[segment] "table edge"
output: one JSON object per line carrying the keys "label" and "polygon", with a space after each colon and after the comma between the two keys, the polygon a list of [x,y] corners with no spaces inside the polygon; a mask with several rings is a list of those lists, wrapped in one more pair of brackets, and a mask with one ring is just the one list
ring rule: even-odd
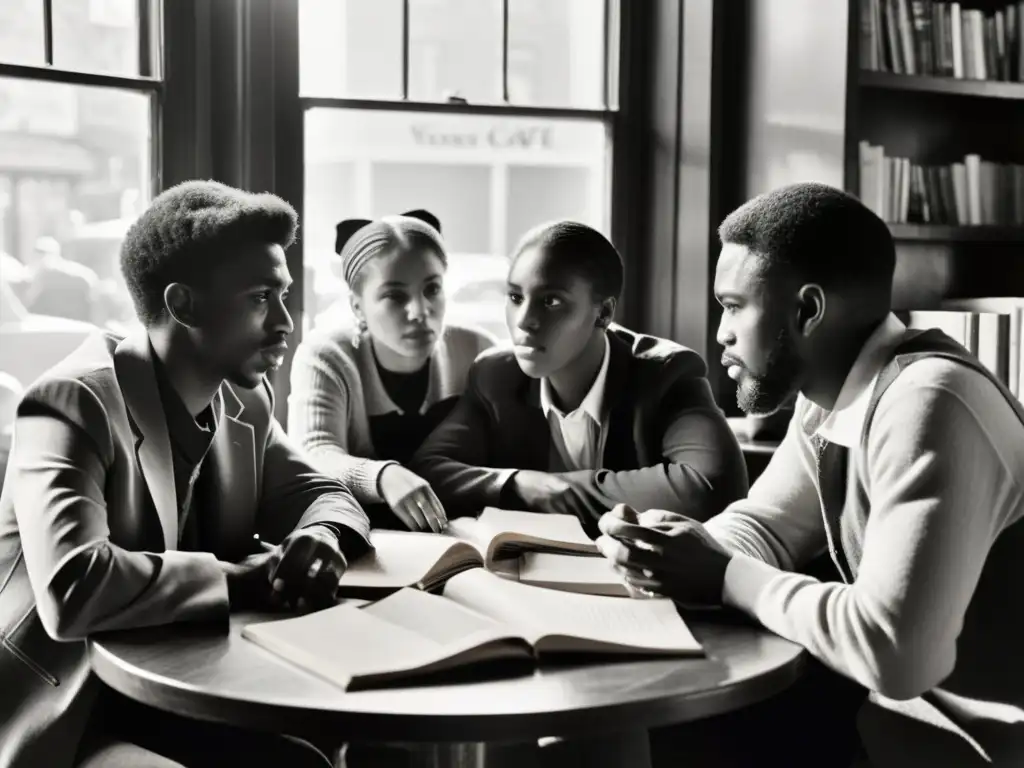
{"label": "table edge", "polygon": [[99,640],[88,641],[91,669],[105,684],[128,698],[170,713],[218,723],[316,738],[328,734],[341,740],[382,741],[423,742],[491,742],[532,740],[546,736],[582,737],[599,730],[649,729],[699,720],[748,707],[783,692],[799,679],[807,663],[807,651],[801,648],[788,662],[756,677],[691,694],[666,694],[656,698],[551,712],[473,715],[389,714],[322,709],[241,700],[190,688],[126,663],[107,650]]}

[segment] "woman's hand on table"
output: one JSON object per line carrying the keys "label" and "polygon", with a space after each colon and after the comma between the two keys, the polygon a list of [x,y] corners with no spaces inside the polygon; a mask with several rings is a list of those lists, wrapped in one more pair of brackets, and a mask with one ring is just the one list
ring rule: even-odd
{"label": "woman's hand on table", "polygon": [[381,472],[378,480],[380,493],[397,518],[411,531],[430,531],[440,534],[446,527],[448,522],[443,506],[426,480],[399,464],[388,464]]}
{"label": "woman's hand on table", "polygon": [[687,605],[716,606],[721,605],[725,571],[732,557],[701,523],[683,515],[662,510],[650,510],[640,513],[625,505],[620,504],[600,518],[598,526],[602,534],[595,542],[604,556],[611,560],[624,576],[628,587],[641,593],[665,596]]}

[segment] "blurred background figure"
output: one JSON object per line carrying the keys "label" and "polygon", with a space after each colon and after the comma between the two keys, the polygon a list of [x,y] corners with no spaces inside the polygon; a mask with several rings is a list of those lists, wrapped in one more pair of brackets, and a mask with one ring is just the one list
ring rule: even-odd
{"label": "blurred background figure", "polygon": [[93,320],[93,298],[99,282],[97,275],[92,269],[64,258],[59,243],[53,237],[45,236],[36,240],[28,266],[29,274],[23,302],[27,310],[33,314],[47,315],[89,322]]}

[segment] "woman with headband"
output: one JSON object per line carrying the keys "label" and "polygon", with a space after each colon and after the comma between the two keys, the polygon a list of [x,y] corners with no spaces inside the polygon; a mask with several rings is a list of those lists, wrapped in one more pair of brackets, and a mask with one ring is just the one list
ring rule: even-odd
{"label": "woman with headband", "polygon": [[367,511],[374,527],[441,531],[447,522],[444,510],[428,483],[404,466],[426,436],[446,416],[465,387],[468,370],[478,354],[496,343],[491,337],[472,329],[444,325],[445,306],[444,281],[448,261],[437,218],[426,211],[419,210],[375,220],[351,219],[338,223],[336,244],[356,324],[314,331],[298,348],[292,365],[288,420],[290,434],[306,450],[317,468],[345,482]]}

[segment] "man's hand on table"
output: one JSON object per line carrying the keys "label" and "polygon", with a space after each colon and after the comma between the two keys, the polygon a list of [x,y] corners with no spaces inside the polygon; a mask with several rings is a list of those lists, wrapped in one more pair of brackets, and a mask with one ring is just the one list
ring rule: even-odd
{"label": "man's hand on table", "polygon": [[725,572],[732,557],[699,522],[683,515],[662,510],[649,510],[639,514],[626,505],[620,504],[600,518],[598,526],[603,535],[595,542],[603,555],[612,561],[624,576],[628,586],[635,591],[669,597],[683,604],[708,607],[721,605]]}
{"label": "man's hand on table", "polygon": [[314,525],[293,532],[278,545],[249,557],[237,564],[222,563],[227,580],[231,610],[265,610],[269,608],[322,608],[334,605],[339,582],[347,567],[347,560],[340,550],[336,536],[326,526]]}
{"label": "man's hand on table", "polygon": [[510,482],[515,493],[524,503],[527,509],[544,513],[573,515],[584,521],[590,511],[585,499],[573,483],[556,474],[530,470],[519,470],[512,477]]}

